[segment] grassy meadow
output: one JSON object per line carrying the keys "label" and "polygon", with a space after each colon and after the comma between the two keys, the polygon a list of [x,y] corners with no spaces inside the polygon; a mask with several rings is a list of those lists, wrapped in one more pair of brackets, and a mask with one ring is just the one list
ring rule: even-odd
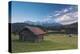
{"label": "grassy meadow", "polygon": [[39,51],[43,51],[56,50],[60,50],[73,49],[77,49],[78,47],[78,42],[77,44],[78,38],[78,36],[73,34],[73,35],[74,36],[70,37],[65,34],[48,34],[44,36],[44,41],[43,41],[39,43],[32,43],[24,41],[19,41],[19,36],[17,35],[12,35],[14,34],[11,35],[12,41],[12,51],[13,53],[17,52],[15,53],[20,52],[30,52]]}

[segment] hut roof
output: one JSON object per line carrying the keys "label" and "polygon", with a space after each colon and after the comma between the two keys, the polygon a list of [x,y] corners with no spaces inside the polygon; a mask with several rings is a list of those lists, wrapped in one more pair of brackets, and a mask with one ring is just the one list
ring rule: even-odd
{"label": "hut roof", "polygon": [[42,29],[38,27],[27,26],[24,28],[27,28],[31,31],[36,35],[39,35],[47,33]]}

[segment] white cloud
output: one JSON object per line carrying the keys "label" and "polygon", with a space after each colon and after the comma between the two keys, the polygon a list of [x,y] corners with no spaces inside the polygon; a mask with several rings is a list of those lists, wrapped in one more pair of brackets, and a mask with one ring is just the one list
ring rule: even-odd
{"label": "white cloud", "polygon": [[52,16],[56,16],[56,17],[60,15],[64,14],[70,10],[68,8],[66,9],[66,8],[59,11],[55,11],[56,13],[56,14]]}
{"label": "white cloud", "polygon": [[77,12],[73,12],[67,13],[58,17],[56,20],[56,22],[63,24],[63,25],[70,24],[74,23],[78,21],[78,12],[76,11]]}
{"label": "white cloud", "polygon": [[63,11],[64,13],[70,11],[68,9],[64,9]]}
{"label": "white cloud", "polygon": [[72,10],[73,8],[74,7],[70,7],[69,10]]}
{"label": "white cloud", "polygon": [[65,25],[67,24],[71,24],[77,22],[78,22],[78,12],[76,7],[72,6],[73,7],[66,8],[59,11],[54,11],[57,13],[53,16],[57,16],[56,17],[55,21],[58,23]]}
{"label": "white cloud", "polygon": [[61,14],[59,13],[58,13],[53,16],[59,16]]}
{"label": "white cloud", "polygon": [[54,22],[52,21],[59,23],[63,25],[71,24],[77,22],[78,22],[78,12],[76,7],[74,6],[70,6],[72,7],[67,8],[57,11],[56,11],[52,14],[46,17],[47,18],[43,20],[47,22],[49,21],[50,22]]}

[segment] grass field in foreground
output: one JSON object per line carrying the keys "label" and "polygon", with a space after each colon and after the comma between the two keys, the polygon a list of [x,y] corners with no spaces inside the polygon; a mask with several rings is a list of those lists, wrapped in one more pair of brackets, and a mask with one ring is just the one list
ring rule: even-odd
{"label": "grass field in foreground", "polygon": [[63,34],[50,34],[44,37],[44,41],[43,41],[39,43],[35,43],[23,42],[18,40],[18,36],[16,35],[17,36],[13,35],[12,36],[12,52],[15,52],[13,53],[18,52],[29,52],[38,51],[42,51],[55,50],[61,50],[72,49],[76,49],[78,44],[77,42],[78,38],[77,35],[73,35],[72,37],[68,37],[67,35]]}

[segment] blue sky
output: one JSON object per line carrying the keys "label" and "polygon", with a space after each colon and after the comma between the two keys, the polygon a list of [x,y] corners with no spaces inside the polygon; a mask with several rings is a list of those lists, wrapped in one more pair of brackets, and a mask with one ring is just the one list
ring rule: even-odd
{"label": "blue sky", "polygon": [[[50,4],[44,3],[46,4],[42,3],[36,3],[24,2],[12,1],[12,3],[11,8],[12,6],[11,13],[11,19],[12,23],[18,22],[31,21],[35,22],[40,21],[45,21],[49,20],[47,21],[52,20],[53,21],[64,14],[72,12],[75,13],[73,12],[77,12],[77,5],[69,5],[59,4],[61,5],[57,4]],[[71,10],[69,9],[72,8]],[[64,13],[62,12],[65,11]],[[61,12],[61,13],[60,14],[60,12]]]}

